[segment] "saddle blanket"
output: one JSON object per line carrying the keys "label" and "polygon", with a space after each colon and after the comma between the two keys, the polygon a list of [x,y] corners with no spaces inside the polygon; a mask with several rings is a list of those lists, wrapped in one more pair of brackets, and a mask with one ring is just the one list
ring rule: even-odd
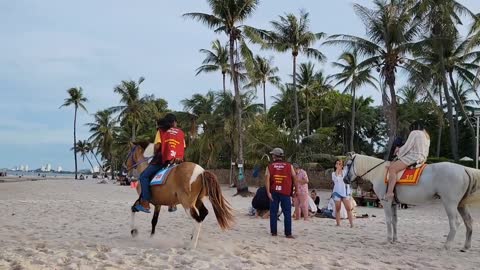
{"label": "saddle blanket", "polygon": [[177,166],[178,165],[172,165],[174,166],[169,166],[157,172],[150,183],[150,186],[159,185],[161,185],[165,183],[168,176],[170,172],[173,168]]}
{"label": "saddle blanket", "polygon": [[[404,170],[399,180],[398,180],[396,184],[399,185],[416,185],[424,169],[427,165],[428,164],[424,164],[417,168],[408,168]],[[388,172],[385,177],[385,183],[388,183]]]}

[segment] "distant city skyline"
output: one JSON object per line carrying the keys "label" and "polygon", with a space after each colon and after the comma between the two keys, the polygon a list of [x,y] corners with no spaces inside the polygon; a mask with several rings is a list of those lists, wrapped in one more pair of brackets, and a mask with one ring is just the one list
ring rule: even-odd
{"label": "distant city skyline", "polygon": [[[68,172],[75,168],[71,149],[73,142],[73,108],[58,108],[67,96],[66,89],[81,86],[89,100],[86,104],[89,113],[79,112],[78,118],[77,139],[87,139],[90,135],[85,124],[92,121],[92,114],[98,110],[117,105],[120,97],[113,93],[113,88],[123,80],[136,80],[141,76],[147,78],[141,87],[141,95],[150,94],[167,100],[171,109],[182,110],[180,100],[191,97],[193,93],[205,93],[209,90],[221,90],[221,74],[203,74],[195,77],[195,70],[205,58],[198,50],[210,47],[214,38],[226,42],[226,36],[217,34],[200,23],[181,17],[186,12],[210,12],[206,0],[163,1],[149,0],[138,1],[124,0],[83,1],[33,0],[17,0],[0,2],[0,34],[2,38],[0,45],[0,79],[2,83],[0,105],[0,168],[11,168],[20,164],[29,164],[30,168],[39,168],[48,161],[52,164],[61,164]],[[309,0],[285,1],[264,0],[246,24],[261,28],[270,29],[269,22],[288,12],[298,14],[300,9],[304,9],[310,13],[311,31],[332,34],[349,34],[365,36],[365,29],[359,18],[353,13],[352,3],[371,6],[374,1],[362,0],[313,1]],[[274,56],[274,65],[279,67],[282,81],[290,81],[291,67],[291,58],[289,54],[255,50],[259,54],[267,57]],[[331,64],[342,54],[343,48],[319,45],[315,45],[329,58],[325,64],[315,63],[318,69],[330,74],[336,71]],[[475,13],[480,13],[480,0],[459,0]],[[358,95],[372,96],[377,104],[381,103],[379,93],[367,88],[359,90]],[[267,106],[271,105],[274,96],[280,92],[277,88],[267,86]],[[79,157],[79,169],[91,169],[90,165]],[[308,61],[303,57],[299,57],[298,63]],[[398,84],[405,79],[399,77]]]}

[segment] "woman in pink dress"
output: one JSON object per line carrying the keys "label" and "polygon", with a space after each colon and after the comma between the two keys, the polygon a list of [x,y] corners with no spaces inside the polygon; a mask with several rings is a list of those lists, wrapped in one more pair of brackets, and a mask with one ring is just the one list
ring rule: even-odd
{"label": "woman in pink dress", "polygon": [[303,213],[304,221],[308,221],[309,217],[308,206],[308,200],[309,196],[308,187],[308,182],[309,182],[307,174],[305,170],[301,169],[299,165],[295,163],[293,166],[295,170],[297,177],[295,197],[295,220],[299,220]]}

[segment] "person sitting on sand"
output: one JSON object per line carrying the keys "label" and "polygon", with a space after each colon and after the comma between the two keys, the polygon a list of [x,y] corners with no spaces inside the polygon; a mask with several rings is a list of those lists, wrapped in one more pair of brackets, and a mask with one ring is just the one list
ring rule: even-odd
{"label": "person sitting on sand", "polygon": [[321,212],[320,211],[320,198],[317,194],[315,189],[313,189],[310,194],[311,199],[313,200],[317,208],[317,213]]}
{"label": "person sitting on sand", "polygon": [[252,207],[254,211],[256,217],[267,218],[269,217],[270,202],[267,193],[265,186],[258,188],[255,195],[252,200]]}

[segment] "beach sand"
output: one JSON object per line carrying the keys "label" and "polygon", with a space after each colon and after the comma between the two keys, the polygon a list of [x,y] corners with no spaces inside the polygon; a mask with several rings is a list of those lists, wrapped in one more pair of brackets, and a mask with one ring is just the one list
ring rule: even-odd
{"label": "beach sand", "polygon": [[[98,184],[93,180],[78,181],[57,179],[51,180],[0,183],[0,269],[480,269],[480,263],[480,209],[473,209],[474,232],[471,250],[465,253],[460,252],[465,236],[464,225],[460,226],[452,250],[444,251],[443,245],[448,229],[447,217],[442,206],[438,203],[399,210],[399,244],[386,244],[386,230],[382,209],[358,207],[357,214],[367,213],[376,217],[354,220],[356,228],[349,228],[346,219],[339,228],[332,219],[312,218],[310,222],[298,221],[293,222],[293,233],[297,238],[292,240],[283,237],[283,222],[279,223],[279,236],[273,238],[269,233],[269,221],[246,216],[252,198],[232,197],[236,190],[224,187],[224,193],[235,209],[236,224],[233,230],[222,232],[219,228],[210,205],[206,206],[211,210],[203,225],[197,250],[190,250],[189,246],[193,220],[188,218],[180,206],[177,212],[169,213],[162,207],[156,234],[152,239],[149,234],[151,215],[137,213],[138,238],[132,238],[130,234],[130,206],[136,198],[136,193],[131,188],[112,184]],[[327,203],[328,192],[323,190],[320,194],[323,206]]]}

